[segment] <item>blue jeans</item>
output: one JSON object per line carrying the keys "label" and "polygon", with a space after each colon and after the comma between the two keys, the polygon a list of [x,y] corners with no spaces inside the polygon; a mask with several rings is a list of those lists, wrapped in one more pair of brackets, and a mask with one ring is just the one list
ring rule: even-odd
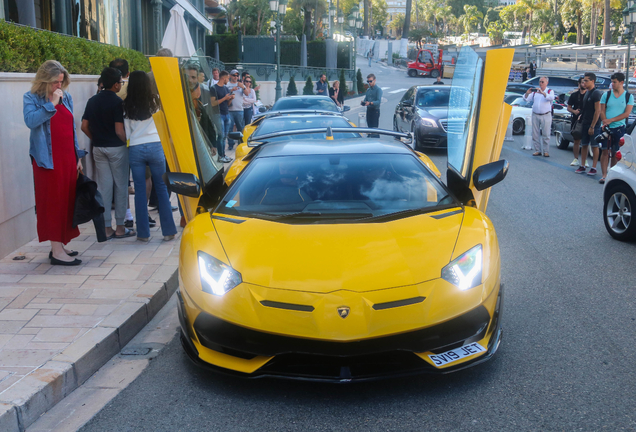
{"label": "blue jeans", "polygon": [[373,58],[369,56],[368,59],[368,64],[369,68],[371,65],[372,59]]}
{"label": "blue jeans", "polygon": [[137,236],[141,238],[146,238],[150,237],[146,191],[146,181],[145,177],[146,169],[146,165],[150,168],[152,179],[157,195],[159,215],[162,232],[163,236],[173,235],[177,233],[176,225],[172,216],[172,211],[167,188],[161,176],[166,172],[165,165],[165,156],[160,142],[153,142],[144,144],[134,145],[129,147],[129,162],[132,173],[135,191],[135,205],[137,232]]}
{"label": "blue jeans", "polygon": [[244,108],[244,127],[252,122],[253,112],[253,107],[249,107],[251,108]]}
{"label": "blue jeans", "polygon": [[[244,126],[244,111],[229,111],[230,123],[228,133],[233,131],[234,126],[236,126],[238,132],[243,132]],[[235,143],[234,140],[228,139],[228,147],[231,151]]]}
{"label": "blue jeans", "polygon": [[230,118],[229,114],[220,114],[221,128],[220,132],[221,136],[217,138],[217,149],[219,157],[225,157],[225,139],[226,139],[230,129]]}

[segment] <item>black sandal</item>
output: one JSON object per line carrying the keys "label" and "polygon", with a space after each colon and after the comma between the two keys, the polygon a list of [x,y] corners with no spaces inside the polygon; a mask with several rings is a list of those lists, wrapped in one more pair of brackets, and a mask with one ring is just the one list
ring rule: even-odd
{"label": "black sandal", "polygon": [[50,260],[50,264],[52,265],[71,266],[75,266],[79,265],[83,262],[82,261],[78,259],[74,259],[74,261],[66,262],[67,261],[62,261],[52,257]]}

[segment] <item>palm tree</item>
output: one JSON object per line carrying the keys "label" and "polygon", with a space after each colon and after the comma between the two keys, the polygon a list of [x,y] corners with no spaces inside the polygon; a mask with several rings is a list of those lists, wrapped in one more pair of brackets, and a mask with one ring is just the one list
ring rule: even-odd
{"label": "palm tree", "polygon": [[611,42],[610,18],[611,13],[610,0],[604,0],[604,19],[603,36],[604,44],[610,44]]}
{"label": "palm tree", "polygon": [[483,21],[483,14],[478,10],[477,6],[469,5],[464,5],[464,14],[460,18],[461,21],[467,33],[470,33],[477,28],[477,25]]}

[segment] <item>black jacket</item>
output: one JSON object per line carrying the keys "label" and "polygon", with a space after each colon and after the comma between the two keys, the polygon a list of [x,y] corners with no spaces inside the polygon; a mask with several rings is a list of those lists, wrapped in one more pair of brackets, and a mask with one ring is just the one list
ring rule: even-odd
{"label": "black jacket", "polygon": [[83,223],[93,220],[94,225],[98,242],[103,242],[107,240],[105,229],[104,213],[105,209],[103,204],[103,200],[100,193],[97,189],[97,185],[95,181],[80,173],[77,180],[75,204],[73,223],[73,228]]}

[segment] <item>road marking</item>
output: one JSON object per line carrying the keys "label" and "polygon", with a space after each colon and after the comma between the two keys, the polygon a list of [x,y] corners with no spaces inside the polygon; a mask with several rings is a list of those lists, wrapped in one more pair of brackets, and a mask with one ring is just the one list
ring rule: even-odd
{"label": "road marking", "polygon": [[381,87],[382,90],[386,90],[390,89],[390,87]]}
{"label": "road marking", "polygon": [[402,89],[398,89],[393,91],[387,92],[391,94],[402,92],[407,90],[409,89],[404,88],[400,88]]}

